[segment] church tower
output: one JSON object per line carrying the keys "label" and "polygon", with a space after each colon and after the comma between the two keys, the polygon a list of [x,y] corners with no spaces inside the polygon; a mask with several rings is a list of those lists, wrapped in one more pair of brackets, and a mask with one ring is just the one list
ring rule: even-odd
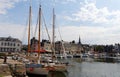
{"label": "church tower", "polygon": [[78,46],[77,44],[78,47],[78,51],[76,52],[80,54],[82,50],[82,46],[80,36],[79,37]]}
{"label": "church tower", "polygon": [[78,44],[81,45],[81,40],[79,35],[79,40]]}

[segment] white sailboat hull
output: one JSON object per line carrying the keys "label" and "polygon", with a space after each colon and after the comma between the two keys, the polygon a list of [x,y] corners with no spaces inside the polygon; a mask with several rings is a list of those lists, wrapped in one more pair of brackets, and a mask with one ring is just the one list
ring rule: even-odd
{"label": "white sailboat hull", "polygon": [[[30,67],[26,67],[26,73],[40,75],[48,75],[49,71],[62,71],[60,72],[65,71],[67,71],[66,65],[64,64],[58,64],[50,63],[48,66],[42,67],[43,66],[37,67],[37,64],[35,67],[28,66]],[[32,65],[34,66],[36,64]]]}

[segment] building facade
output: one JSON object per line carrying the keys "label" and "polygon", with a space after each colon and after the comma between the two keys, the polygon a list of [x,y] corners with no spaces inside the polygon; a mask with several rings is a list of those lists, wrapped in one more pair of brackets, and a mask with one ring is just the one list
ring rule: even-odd
{"label": "building facade", "polygon": [[[51,50],[51,46],[49,40],[44,40],[44,38],[40,44],[41,44],[41,45],[40,49],[43,50],[50,52],[53,52]],[[38,50],[38,41],[34,36],[31,40],[31,51],[32,51],[35,52],[33,51],[37,52]]]}
{"label": "building facade", "polygon": [[[78,43],[78,44],[70,42],[63,41],[57,41],[55,44],[55,50],[59,53],[63,53],[64,52],[63,47],[64,45],[65,52],[67,53],[74,54],[81,53],[82,49],[83,49],[81,45],[81,44]],[[63,42],[63,46],[62,47],[62,42]]]}
{"label": "building facade", "polygon": [[31,40],[30,47],[31,45],[31,51],[38,51],[38,41],[34,36]]}
{"label": "building facade", "polygon": [[120,44],[118,43],[119,44],[115,44],[114,49],[115,52],[119,52],[120,54]]}
{"label": "building facade", "polygon": [[[64,53],[64,50],[67,54],[68,53],[74,54],[81,53],[82,49],[83,50],[80,38],[79,36],[79,41],[80,42],[76,43],[73,41],[74,42],[60,41],[56,41],[55,44],[55,52],[58,53]],[[48,40],[43,39],[41,43],[41,48],[39,49],[44,50],[50,52],[52,52],[51,45],[50,41]],[[38,41],[37,38],[36,40],[34,36],[31,40],[31,47],[32,49],[30,50],[34,51],[38,51]]]}
{"label": "building facade", "polygon": [[49,41],[50,40],[45,40],[43,39],[41,43],[42,47],[42,49],[48,51],[48,52],[52,52],[51,45]]}
{"label": "building facade", "polygon": [[21,51],[22,42],[18,39],[10,37],[0,37],[0,52],[12,52]]}

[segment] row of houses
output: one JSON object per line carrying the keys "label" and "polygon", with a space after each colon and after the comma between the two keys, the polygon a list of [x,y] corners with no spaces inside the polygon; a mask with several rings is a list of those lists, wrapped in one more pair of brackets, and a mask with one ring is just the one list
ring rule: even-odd
{"label": "row of houses", "polygon": [[[74,41],[70,42],[62,41],[56,41],[55,44],[54,50],[55,48],[56,53],[63,53],[63,51],[65,51],[69,53],[80,53],[82,49],[82,47],[81,42],[75,43]],[[50,44],[49,40],[47,40],[43,39],[41,43],[41,49],[44,50],[49,51],[47,52],[52,52],[51,47],[51,42]],[[31,40],[31,50],[34,51],[38,51],[37,48],[38,50],[38,46],[37,43],[38,45],[38,41],[37,38],[36,40],[34,36]],[[79,39],[79,41],[80,41],[80,40]]]}
{"label": "row of houses", "polygon": [[[64,41],[56,41],[55,44],[55,49],[56,53],[63,53],[64,50],[68,53],[74,54],[88,51],[92,51],[103,52],[109,52],[113,51],[114,52],[119,52],[120,54],[120,44],[115,44],[114,46],[112,45],[105,45],[107,46],[101,45],[93,45],[91,46],[86,44],[86,45],[81,44],[81,41],[79,37],[79,42],[77,43],[74,41],[70,42]],[[25,48],[23,44],[22,46],[22,43],[19,39],[15,38],[8,36],[10,37],[0,37],[0,52],[12,52],[23,51],[20,49],[24,49]],[[50,44],[49,40],[45,40],[44,38],[41,42],[41,49],[49,52],[53,52],[51,50],[51,42]],[[34,51],[39,51],[37,50],[38,48],[38,41],[34,36],[31,40],[31,44],[30,47],[31,45],[31,50]],[[27,52],[27,48],[26,46],[26,50]]]}
{"label": "row of houses", "polygon": [[[23,51],[20,49],[25,49],[23,47],[25,46],[21,44],[23,43],[19,40],[20,39],[15,38],[8,36],[10,37],[0,37],[0,52],[12,52]],[[55,49],[56,53],[62,53],[63,51],[64,50],[68,52],[69,53],[80,53],[80,52],[82,48],[80,47],[82,47],[81,44],[80,40],[79,39],[79,43],[76,44],[74,41],[70,42],[60,41],[55,42]],[[41,42],[41,49],[49,52],[53,52],[51,50],[51,42],[50,44],[49,40],[47,40],[43,39]],[[34,36],[31,40],[30,47],[31,45],[31,51],[38,51],[38,41]]]}

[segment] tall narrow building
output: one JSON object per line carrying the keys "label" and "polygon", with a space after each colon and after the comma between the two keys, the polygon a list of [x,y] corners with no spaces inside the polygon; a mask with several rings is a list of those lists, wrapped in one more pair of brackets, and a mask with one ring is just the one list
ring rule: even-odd
{"label": "tall narrow building", "polygon": [[81,52],[83,48],[82,47],[80,36],[79,35],[78,47],[78,53],[82,53]]}
{"label": "tall narrow building", "polygon": [[79,35],[79,40],[78,44],[81,45],[81,40]]}

